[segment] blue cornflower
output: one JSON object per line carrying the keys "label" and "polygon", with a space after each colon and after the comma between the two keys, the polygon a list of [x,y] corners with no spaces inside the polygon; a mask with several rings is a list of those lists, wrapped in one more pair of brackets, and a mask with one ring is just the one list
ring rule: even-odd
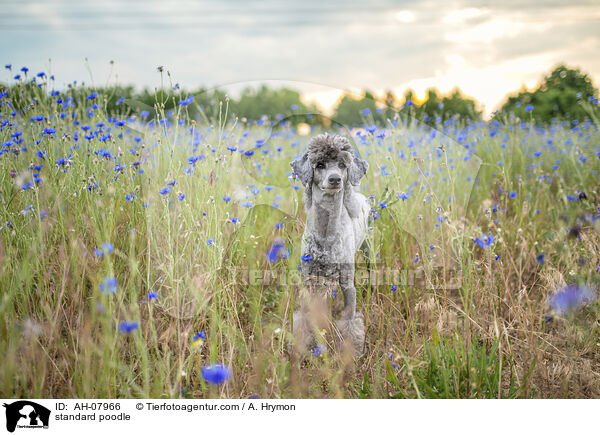
{"label": "blue cornflower", "polygon": [[312,355],[316,356],[320,356],[324,355],[327,350],[327,347],[320,343],[318,343],[312,350]]}
{"label": "blue cornflower", "polygon": [[231,370],[227,367],[221,364],[211,364],[213,365],[206,366],[201,369],[201,373],[203,378],[207,383],[214,384],[222,384],[230,378],[231,374]]}
{"label": "blue cornflower", "polygon": [[559,316],[571,312],[573,312],[582,307],[596,300],[596,296],[593,290],[586,286],[573,285],[569,285],[552,294],[549,299],[549,305]]}
{"label": "blue cornflower", "polygon": [[386,208],[387,206],[387,202],[382,202],[379,204],[382,209]]}
{"label": "blue cornflower", "polygon": [[114,248],[113,244],[108,242],[106,242],[101,244],[101,246],[104,251],[109,254],[113,252]]}
{"label": "blue cornflower", "polygon": [[489,247],[493,244],[494,240],[494,238],[492,234],[487,234],[489,235],[482,235],[481,238],[478,237],[474,239],[474,243],[477,243],[481,248],[485,248]]}
{"label": "blue cornflower", "polygon": [[148,301],[149,300],[158,299],[158,294],[156,292],[152,291],[150,291],[147,296]]}
{"label": "blue cornflower", "polygon": [[278,261],[280,253],[280,252],[285,246],[285,245],[282,239],[276,239],[267,253],[266,256],[269,262],[274,262]]}
{"label": "blue cornflower", "polygon": [[512,190],[514,191],[510,191],[509,196],[511,199],[515,199],[517,196],[517,195],[516,191]]}
{"label": "blue cornflower", "polygon": [[121,333],[127,334],[132,332],[138,328],[138,323],[136,322],[132,322],[124,321],[119,325],[119,329]]}
{"label": "blue cornflower", "polygon": [[309,262],[313,260],[313,258],[309,255],[302,255],[301,258],[302,261]]}
{"label": "blue cornflower", "polygon": [[365,108],[362,113],[364,117],[365,116],[366,116],[372,113],[370,109],[369,108]]}
{"label": "blue cornflower", "polygon": [[172,190],[168,187],[166,187],[162,188],[159,192],[161,195],[165,195],[170,193],[171,191]]}
{"label": "blue cornflower", "polygon": [[206,243],[207,243],[207,246],[213,246],[215,243],[215,239],[213,238],[209,238]]}
{"label": "blue cornflower", "polygon": [[536,261],[541,265],[544,263],[545,255],[546,254],[541,253],[536,257]]}
{"label": "blue cornflower", "polygon": [[397,195],[399,199],[405,200],[409,199],[409,194],[407,193],[402,193]]}
{"label": "blue cornflower", "polygon": [[395,285],[391,285],[390,290],[393,294],[394,293],[398,290],[398,287]]}
{"label": "blue cornflower", "polygon": [[179,201],[183,201],[184,200],[186,196],[185,193],[183,193],[179,195],[178,198]]}
{"label": "blue cornflower", "polygon": [[111,293],[115,293],[117,289],[117,279],[114,277],[108,277],[104,279],[104,281],[99,284],[99,288],[102,292],[106,294]]}
{"label": "blue cornflower", "polygon": [[534,106],[530,104],[531,105],[527,105],[525,109],[525,112],[529,112],[533,110],[534,108]]}

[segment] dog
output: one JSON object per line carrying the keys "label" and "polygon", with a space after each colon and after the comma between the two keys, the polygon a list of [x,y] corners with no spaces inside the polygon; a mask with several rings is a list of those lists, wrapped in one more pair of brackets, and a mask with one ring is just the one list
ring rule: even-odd
{"label": "dog", "polygon": [[358,192],[358,186],[368,170],[368,163],[359,158],[347,138],[340,135],[331,135],[326,133],[315,136],[309,141],[307,153],[290,163],[294,174],[305,187],[304,198],[306,213],[306,225],[301,244],[302,264],[301,268],[307,294],[301,297],[300,310],[294,313],[293,325],[296,342],[301,348],[310,348],[314,343],[314,332],[319,331],[330,322],[326,300],[328,290],[325,286],[338,284],[343,293],[344,307],[339,320],[335,324],[336,335],[344,342],[352,344],[356,356],[363,353],[365,332],[362,316],[356,311],[356,289],[354,285],[355,254],[365,240],[368,228],[369,205],[365,196]]}

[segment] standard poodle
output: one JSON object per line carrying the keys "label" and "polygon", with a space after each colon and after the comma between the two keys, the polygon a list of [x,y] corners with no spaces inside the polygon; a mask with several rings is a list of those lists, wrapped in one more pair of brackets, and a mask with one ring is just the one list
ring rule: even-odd
{"label": "standard poodle", "polygon": [[304,348],[309,348],[315,344],[315,333],[329,326],[330,311],[327,305],[327,294],[339,286],[343,292],[344,308],[334,328],[338,339],[353,346],[355,356],[363,353],[365,330],[361,314],[356,312],[356,289],[354,285],[355,254],[364,242],[368,228],[368,217],[370,209],[367,199],[358,191],[358,187],[368,168],[368,164],[359,158],[346,137],[324,133],[314,137],[309,141],[307,153],[290,163],[293,171],[305,187],[304,199],[307,217],[302,243],[302,271],[305,287],[300,304],[300,310],[294,313],[294,333],[297,344]]}

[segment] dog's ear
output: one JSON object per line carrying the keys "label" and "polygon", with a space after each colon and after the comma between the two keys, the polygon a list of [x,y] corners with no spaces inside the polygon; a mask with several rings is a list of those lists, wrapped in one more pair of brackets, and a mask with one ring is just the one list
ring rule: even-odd
{"label": "dog's ear", "polygon": [[355,155],[353,161],[348,170],[348,179],[350,183],[355,186],[359,184],[361,179],[365,176],[369,166],[367,162],[361,159]]}
{"label": "dog's ear", "polygon": [[305,187],[310,185],[312,181],[313,173],[313,169],[308,158],[308,151],[303,156],[295,160],[290,163],[294,174],[301,182]]}

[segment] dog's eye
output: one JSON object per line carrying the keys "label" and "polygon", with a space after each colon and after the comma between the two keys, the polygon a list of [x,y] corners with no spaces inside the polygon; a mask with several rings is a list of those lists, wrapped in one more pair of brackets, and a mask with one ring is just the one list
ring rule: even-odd
{"label": "dog's eye", "polygon": [[318,163],[316,166],[317,169],[323,169],[325,168],[325,164],[323,163]]}
{"label": "dog's eye", "polygon": [[339,165],[338,165],[341,169],[345,169],[346,167],[345,163],[343,162],[339,162]]}

